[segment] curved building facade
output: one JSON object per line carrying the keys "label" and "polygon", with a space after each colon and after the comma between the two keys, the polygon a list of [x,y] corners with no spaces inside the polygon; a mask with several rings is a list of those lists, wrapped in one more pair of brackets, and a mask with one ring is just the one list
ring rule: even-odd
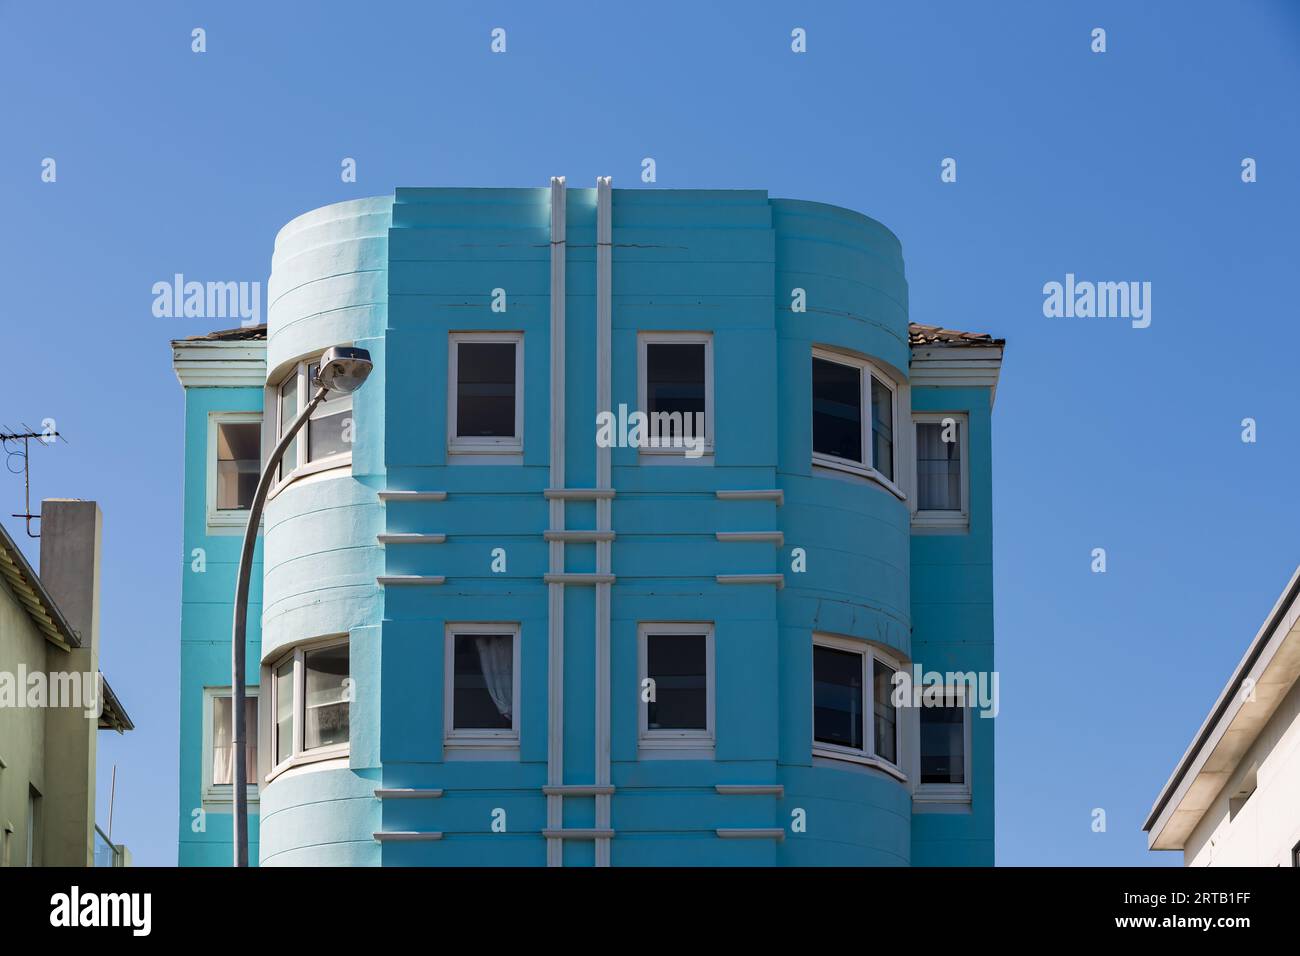
{"label": "curved building facade", "polygon": [[291,221],[276,238],[266,330],[237,330],[174,343],[187,405],[186,549],[214,553],[200,579],[187,565],[183,617],[181,863],[229,859],[228,695],[228,625],[242,488],[311,391],[315,360],[333,344],[368,348],[376,371],[354,396],[329,395],[289,452],[265,512],[249,659],[257,659],[254,836],[261,865],[877,865],[993,863],[993,661],[989,426],[1003,343],[987,336],[911,324],[900,243],[885,226],[847,209],[741,191],[571,189],[557,180],[545,189],[399,189],[394,196],[328,205]]}

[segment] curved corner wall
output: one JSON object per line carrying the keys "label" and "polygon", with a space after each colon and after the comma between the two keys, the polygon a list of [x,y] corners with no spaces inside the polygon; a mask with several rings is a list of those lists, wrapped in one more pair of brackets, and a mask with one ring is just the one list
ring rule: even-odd
{"label": "curved corner wall", "polygon": [[[274,385],[298,361],[337,344],[368,348],[376,365],[369,380],[353,397],[352,465],[299,478],[280,488],[267,505],[264,521],[264,593],[261,661],[268,666],[297,644],[330,635],[349,635],[352,700],[349,710],[350,754],[325,764],[292,768],[261,787],[261,861],[263,865],[361,865],[379,862],[371,832],[378,828],[378,808],[373,792],[378,773],[378,637],[384,602],[376,581],[384,563],[376,537],[383,529],[383,510],[375,492],[383,483],[384,334],[387,311],[387,255],[392,197],[379,197],[329,205],[293,219],[277,235],[268,290],[267,384]],[[274,395],[268,391],[267,409],[274,408]]]}
{"label": "curved corner wall", "polygon": [[[910,658],[910,515],[907,503],[873,480],[815,470],[812,463],[812,349],[819,346],[850,353],[877,364],[898,383],[896,450],[909,421],[906,377],[909,363],[907,286],[899,240],[879,222],[848,210],[815,202],[771,200],[776,238],[775,291],[781,422],[778,449],[778,485],[784,492],[784,506],[776,511],[787,553],[799,546],[809,555],[806,572],[785,574],[786,586],[776,596],[782,680],[782,781],[786,788],[785,806],[800,806],[819,821],[817,830],[781,844],[778,858],[786,865],[906,865],[910,860],[911,802],[907,786],[881,773],[846,764],[832,765],[809,758],[812,735],[812,638],[815,633],[865,641],[893,650],[902,661]],[[805,290],[806,312],[792,311],[792,289]],[[820,841],[818,831],[835,836]]]}

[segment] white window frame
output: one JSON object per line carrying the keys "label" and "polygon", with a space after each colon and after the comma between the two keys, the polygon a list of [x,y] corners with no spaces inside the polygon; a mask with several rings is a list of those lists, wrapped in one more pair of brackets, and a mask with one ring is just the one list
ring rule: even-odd
{"label": "white window frame", "polygon": [[899,762],[895,763],[875,754],[874,661],[878,660],[898,673],[904,670],[904,665],[899,658],[874,645],[860,640],[815,632],[811,644],[812,648],[820,647],[857,654],[862,657],[864,727],[864,748],[858,749],[816,740],[815,667],[810,667],[810,725],[813,757],[852,762],[876,768],[905,783],[909,780],[902,763],[907,752],[904,748],[907,736],[904,732],[906,707],[895,707],[895,752]]}
{"label": "white window frame", "polygon": [[[714,756],[716,745],[716,685],[715,662],[715,628],[712,622],[690,621],[644,621],[637,625],[638,655],[637,698],[638,702],[638,744],[639,756],[644,759],[664,758],[671,759],[697,758],[710,759]],[[648,725],[648,703],[643,699],[642,690],[648,677],[648,638],[652,633],[657,636],[687,635],[692,636],[704,635],[706,648],[706,730],[651,729]]]}
{"label": "white window frame", "polygon": [[[263,418],[262,412],[252,411],[234,412],[223,411],[208,413],[206,464],[206,529],[208,534],[236,533],[229,529],[245,529],[250,509],[217,510],[217,446],[218,426],[222,424],[255,424],[259,426],[259,433]],[[263,464],[263,443],[259,440],[259,453],[258,457],[259,475]]]}
{"label": "white window frame", "polygon": [[[972,751],[972,724],[973,708],[971,702],[965,700],[965,685],[949,685],[944,688],[945,701],[961,702],[963,715],[963,784],[922,783],[920,715],[926,709],[924,703],[919,707],[909,708],[916,711],[914,742],[913,765],[916,769],[916,783],[913,793],[913,802],[932,804],[970,804],[972,796],[971,777],[973,768]],[[929,689],[921,688],[923,695]]]}
{"label": "white window frame", "polygon": [[713,333],[694,331],[639,331],[637,338],[637,409],[646,416],[647,440],[649,436],[650,411],[648,405],[648,344],[700,344],[704,346],[705,437],[701,455],[697,458],[688,458],[685,448],[662,447],[658,448],[643,446],[638,448],[639,454],[663,457],[664,461],[691,463],[710,460],[715,452],[715,412],[714,387]]}
{"label": "white window frame", "polygon": [[[449,333],[447,393],[447,448],[451,462],[471,464],[522,464],[524,433],[524,333],[520,331],[467,331]],[[458,413],[458,362],[459,346],[463,343],[513,343],[515,347],[515,435],[511,437],[497,436],[459,436],[456,432]]]}
{"label": "white window frame", "polygon": [[[266,757],[270,770],[265,778],[267,782],[293,767],[350,756],[351,723],[348,742],[305,750],[303,746],[305,723],[305,657],[307,653],[338,646],[349,645],[349,678],[351,672],[350,635],[334,635],[298,644],[280,654],[270,662],[266,670],[269,677],[267,689],[259,697],[259,721],[267,722],[268,733],[259,740],[259,762],[261,762],[262,740],[267,742]],[[275,673],[288,661],[293,661],[293,676],[292,743],[290,757],[278,762],[278,684]],[[269,702],[266,707],[261,706],[263,700]],[[352,715],[349,700],[349,722]]]}
{"label": "white window frame", "polygon": [[[861,412],[860,417],[862,461],[856,461],[818,452],[812,448],[812,463],[815,469],[823,468],[867,478],[880,484],[900,499],[907,500],[899,479],[904,467],[902,449],[906,447],[899,430],[900,412],[900,387],[893,377],[876,363],[858,355],[821,346],[814,346],[811,351],[809,390],[811,400],[813,385],[811,374],[813,358],[855,368],[859,371]],[[873,420],[871,386],[872,378],[878,381],[891,391],[891,402],[894,469],[894,478],[889,478],[874,467],[874,443],[872,431]],[[809,437],[812,446],[814,411],[810,400]]]}
{"label": "white window frame", "polygon": [[[316,473],[345,467],[350,469],[352,461],[351,450],[308,461],[310,420],[302,426],[296,437],[295,460],[291,463],[286,456],[282,461],[273,480],[269,497],[273,497],[282,489],[294,481]],[[309,380],[308,370],[311,365],[318,363],[324,353],[318,353],[301,359],[279,377],[275,384],[267,386],[267,399],[273,402],[274,414],[268,418],[275,424],[267,452],[278,444],[286,425],[293,421],[285,422],[280,396],[281,390],[291,375],[297,377],[297,402],[294,417],[310,402],[317,389]]]}
{"label": "white window frame", "polygon": [[[233,696],[229,686],[219,687],[204,687],[203,694],[202,799],[205,807],[210,804],[233,805],[233,784],[213,784],[212,779],[212,766],[214,750],[214,724],[213,715],[214,701],[218,698],[229,698]],[[259,800],[257,779],[258,769],[262,762],[261,749],[259,738],[258,765],[253,767],[248,776],[247,799],[251,805]],[[258,699],[257,722],[245,728],[246,734],[257,734],[262,720],[262,711],[259,686],[253,685],[245,688],[245,697]]]}
{"label": "white window frame", "polygon": [[[477,621],[448,623],[444,627],[443,734],[443,748],[454,756],[498,758],[518,756],[522,705],[521,688],[521,627],[519,622],[490,622]],[[499,635],[509,633],[512,637],[512,725],[510,729],[470,728],[456,729],[454,725],[455,637],[477,634]]]}
{"label": "white window frame", "polygon": [[[912,519],[914,529],[925,531],[940,531],[969,530],[970,515],[969,500],[969,415],[965,412],[912,412],[913,432],[911,443],[916,452],[912,457],[914,499],[916,506]],[[915,434],[917,424],[941,424],[949,418],[957,423],[960,447],[960,511],[920,510],[919,444]]]}

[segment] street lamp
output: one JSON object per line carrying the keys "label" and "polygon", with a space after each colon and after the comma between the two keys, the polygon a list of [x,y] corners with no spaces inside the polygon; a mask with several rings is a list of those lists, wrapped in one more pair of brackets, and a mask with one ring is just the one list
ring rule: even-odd
{"label": "street lamp", "polygon": [[246,732],[244,706],[247,606],[252,561],[257,531],[272,478],[286,450],[305,422],[330,391],[347,394],[357,390],[365,381],[373,367],[368,350],[350,347],[333,347],[322,355],[316,377],[311,384],[319,389],[279,439],[262,472],[250,507],[240,558],[235,596],[232,638],[232,749],[234,757],[234,867],[248,867],[247,799],[247,773],[244,741]]}

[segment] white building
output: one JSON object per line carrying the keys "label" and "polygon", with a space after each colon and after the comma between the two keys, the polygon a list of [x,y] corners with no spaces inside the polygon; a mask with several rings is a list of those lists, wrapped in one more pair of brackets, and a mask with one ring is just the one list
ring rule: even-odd
{"label": "white building", "polygon": [[1144,826],[1152,850],[1181,850],[1187,866],[1300,866],[1300,572],[1298,568],[1157,798]]}

